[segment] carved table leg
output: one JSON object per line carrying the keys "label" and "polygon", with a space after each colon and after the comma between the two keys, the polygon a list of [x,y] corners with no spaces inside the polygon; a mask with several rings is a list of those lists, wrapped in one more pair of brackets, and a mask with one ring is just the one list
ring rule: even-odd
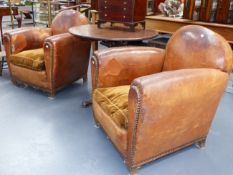
{"label": "carved table leg", "polygon": [[[1,34],[1,44],[3,40],[2,24],[2,16],[0,16],[0,28],[1,32],[0,30]],[[0,44],[0,49],[2,52],[1,46]]]}
{"label": "carved table leg", "polygon": [[21,16],[15,16],[13,17],[17,20],[18,28],[21,28],[22,23],[22,19]]}
{"label": "carved table leg", "polygon": [[2,76],[3,63],[3,60],[0,60],[0,76]]}
{"label": "carved table leg", "polygon": [[[82,103],[82,107],[85,108],[86,108],[92,105],[92,100],[90,99],[86,99],[88,100],[83,100]],[[93,41],[91,42],[92,52],[93,50],[92,56],[94,52],[98,50],[98,41]]]}

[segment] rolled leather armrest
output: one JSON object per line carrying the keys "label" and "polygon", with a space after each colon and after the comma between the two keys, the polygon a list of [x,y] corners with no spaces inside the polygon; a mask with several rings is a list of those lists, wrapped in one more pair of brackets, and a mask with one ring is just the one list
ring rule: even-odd
{"label": "rolled leather armrest", "polygon": [[43,43],[45,38],[46,38],[53,34],[52,33],[50,28],[42,28],[29,27],[25,28],[21,28],[12,30],[5,33],[4,34],[4,44],[6,52],[7,57],[8,57],[12,54],[20,52],[24,50],[34,49],[38,48],[43,47]]}
{"label": "rolled leather armrest", "polygon": [[45,63],[46,71],[48,79],[53,87],[56,88],[63,86],[67,83],[74,81],[82,77],[87,74],[87,70],[89,61],[90,53],[90,42],[82,40],[68,33],[56,35],[47,38],[44,43],[45,59]]}
{"label": "rolled leather armrest", "polygon": [[101,51],[95,52],[92,58],[92,83],[93,89],[103,87],[107,87],[123,85],[130,85],[133,80],[138,77],[155,73],[161,71],[163,66],[165,51],[162,49],[146,47],[120,47],[107,49]]}
{"label": "rolled leather armrest", "polygon": [[129,107],[128,140],[129,164],[139,166],[144,161],[148,161],[153,160],[172,152],[191,144],[198,140],[205,138],[207,134],[221,97],[222,96],[229,77],[230,76],[226,73],[216,69],[206,69],[186,69],[159,73],[135,79],[131,86],[129,94]]}

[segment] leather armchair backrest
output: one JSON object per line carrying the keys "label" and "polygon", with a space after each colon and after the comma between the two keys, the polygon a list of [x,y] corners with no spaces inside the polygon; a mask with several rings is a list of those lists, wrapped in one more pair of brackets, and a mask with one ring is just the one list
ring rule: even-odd
{"label": "leather armchair backrest", "polygon": [[200,26],[193,25],[189,25],[181,28],[175,32],[169,41],[166,48],[166,52],[164,65],[163,69],[164,71],[169,70],[183,69],[190,68],[212,68],[219,69],[225,72],[231,72],[232,68],[232,51],[230,46],[226,40],[221,36],[214,32],[204,27]]}
{"label": "leather armchair backrest", "polygon": [[82,25],[87,24],[89,23],[88,19],[84,16],[86,15],[80,13],[80,12],[73,10],[65,10],[61,12],[54,18],[54,19],[51,26],[52,30],[52,34],[55,35],[68,32],[68,30],[70,27]]}

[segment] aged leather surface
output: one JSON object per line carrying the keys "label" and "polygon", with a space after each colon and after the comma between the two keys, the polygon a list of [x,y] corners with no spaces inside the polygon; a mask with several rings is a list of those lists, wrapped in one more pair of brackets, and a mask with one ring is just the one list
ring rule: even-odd
{"label": "aged leather surface", "polygon": [[[133,164],[139,164],[144,160],[150,159],[165,152],[199,139],[206,137],[217,107],[229,77],[228,74],[218,70],[212,69],[204,69],[185,69],[173,71],[168,71],[139,78],[134,81],[131,86],[135,86],[138,88],[140,97],[140,110],[138,118],[138,124],[137,128],[135,153],[133,156]],[[136,92],[129,92],[129,130],[132,130],[136,123],[135,114],[135,103],[137,99],[131,99],[136,97],[131,94]],[[133,142],[132,134],[128,136],[128,142]],[[133,88],[129,91],[135,91]]]}
{"label": "aged leather surface", "polygon": [[44,71],[36,71],[22,67],[17,66],[10,63],[11,71],[11,76],[14,77],[13,81],[17,81],[19,83],[30,82],[27,84],[34,87],[38,87],[44,89],[45,91],[49,91],[50,88],[48,83],[47,80],[46,72]]}
{"label": "aged leather surface", "polygon": [[51,30],[50,28],[26,27],[28,28],[21,28],[9,31],[8,30],[5,34],[4,32],[4,44],[6,51],[7,56],[8,58],[10,54],[18,53],[24,50],[27,50],[41,48],[43,47],[43,43],[45,39],[46,38],[52,35]]}
{"label": "aged leather surface", "polygon": [[163,70],[173,70],[187,68],[207,68],[207,67],[219,69],[225,72],[231,72],[232,68],[232,51],[230,46],[223,37],[210,30],[206,28],[201,30],[198,30],[192,25],[183,28],[174,34],[169,41],[166,50],[166,57]]}
{"label": "aged leather surface", "polygon": [[[204,142],[206,138],[220,100],[226,86],[232,66],[232,51],[227,42],[222,37],[203,27],[199,26],[186,26],[177,31],[172,37],[168,44],[166,50],[138,47],[127,47],[107,49],[96,53],[92,60],[92,75],[93,89],[103,87],[110,87],[131,84],[128,100],[128,113],[127,146],[127,150],[123,156],[131,172],[132,171],[144,164],[195,143]],[[104,112],[102,108],[97,107],[93,104],[93,110],[97,123],[107,125],[109,129],[113,124],[109,121],[110,117],[96,111],[100,111]],[[107,132],[105,127],[103,127],[109,137],[114,138],[117,133]],[[122,144],[123,140],[113,142],[117,148]],[[95,103],[95,98],[92,102]]]}
{"label": "aged leather surface", "polygon": [[89,23],[88,19],[86,18],[84,14],[79,13],[78,11],[70,10],[66,10],[61,13],[59,13],[53,21],[51,26],[52,30],[52,34],[55,35],[68,32],[68,29],[73,26],[75,26],[84,25]]}
{"label": "aged leather surface", "polygon": [[[13,81],[21,82],[49,92],[54,97],[56,90],[60,89],[65,86],[80,78],[86,79],[89,58],[90,48],[90,42],[83,41],[73,36],[67,32],[70,27],[77,25],[87,24],[88,22],[87,18],[78,12],[73,10],[65,10],[56,16],[52,24],[52,28],[25,28],[17,29],[9,31],[4,34],[4,43],[6,50],[7,60],[12,78],[12,82]],[[40,48],[44,46],[45,71],[40,72],[36,71],[26,70],[25,68],[18,66],[12,66],[9,61],[10,55],[16,53],[26,50]]]}
{"label": "aged leather surface", "polygon": [[[47,38],[44,45],[45,55],[45,64],[47,77],[53,88],[57,88],[81,78],[87,74],[88,65],[89,61],[90,47],[90,41],[84,41],[68,33],[56,35]],[[50,57],[53,55],[54,59]],[[51,62],[53,59],[53,63]]]}
{"label": "aged leather surface", "polygon": [[95,118],[107,134],[116,147],[123,157],[125,157],[127,152],[127,130],[124,129],[117,126],[113,121],[105,112],[95,100],[94,98],[93,100],[93,110],[95,117]]}
{"label": "aged leather surface", "polygon": [[[92,58],[92,80],[93,89],[96,87],[108,87],[124,85],[130,85],[133,80],[134,79],[141,76],[147,75],[161,71],[163,66],[164,56],[165,53],[163,49],[144,47],[120,47],[116,48],[112,48],[97,52],[94,53],[94,58]],[[101,68],[96,71],[96,66],[98,66]],[[96,82],[94,77],[98,77],[98,80]]]}

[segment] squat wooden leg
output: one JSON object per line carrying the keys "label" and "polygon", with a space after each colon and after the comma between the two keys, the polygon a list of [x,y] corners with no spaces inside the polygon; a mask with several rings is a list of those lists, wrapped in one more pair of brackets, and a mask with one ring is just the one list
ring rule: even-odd
{"label": "squat wooden leg", "polygon": [[50,91],[48,95],[48,99],[50,100],[54,100],[56,95],[54,91]]}
{"label": "squat wooden leg", "polygon": [[28,86],[27,85],[17,81],[18,80],[12,79],[13,84],[18,87],[20,88],[24,88]]}
{"label": "squat wooden leg", "polygon": [[92,105],[92,100],[85,100],[83,101],[82,102],[82,107],[85,108],[86,108]]}
{"label": "squat wooden leg", "polygon": [[130,167],[129,171],[130,171],[129,175],[137,175],[138,169],[141,167]]}
{"label": "squat wooden leg", "polygon": [[204,139],[199,141],[195,143],[195,146],[200,149],[205,147],[206,143],[206,138]]}

